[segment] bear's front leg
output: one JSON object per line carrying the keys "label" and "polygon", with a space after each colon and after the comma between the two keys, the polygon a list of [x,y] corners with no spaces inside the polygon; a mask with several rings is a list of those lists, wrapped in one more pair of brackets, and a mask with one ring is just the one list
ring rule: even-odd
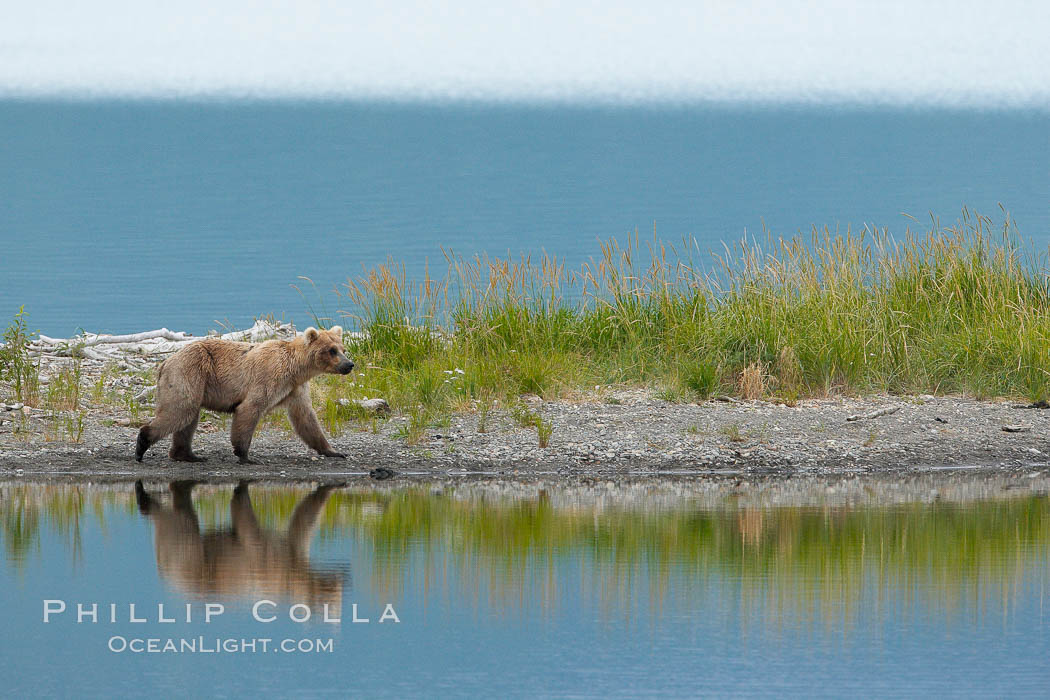
{"label": "bear's front leg", "polygon": [[290,394],[284,402],[291,423],[296,433],[306,445],[326,457],[345,458],[345,454],[334,451],[324,435],[319,421],[311,404],[308,384],[303,384]]}
{"label": "bear's front leg", "polygon": [[234,453],[238,458],[240,464],[260,464],[248,458],[248,454],[255,430],[265,411],[267,405],[257,399],[246,399],[235,409],[231,432],[231,441],[234,449]]}
{"label": "bear's front leg", "polygon": [[249,481],[241,480],[235,489],[230,503],[231,519],[233,530],[239,541],[250,546],[259,546],[262,542],[262,532],[251,504],[250,496],[248,490]]}

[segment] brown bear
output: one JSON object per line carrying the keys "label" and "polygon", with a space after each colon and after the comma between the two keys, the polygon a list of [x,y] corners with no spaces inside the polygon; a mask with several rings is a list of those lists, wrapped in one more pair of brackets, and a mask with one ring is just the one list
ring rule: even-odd
{"label": "brown bear", "polygon": [[310,401],[309,380],[321,373],[348,374],[355,365],[344,355],[341,326],[325,330],[310,328],[292,341],[273,340],[257,344],[207,338],[190,344],[162,363],[158,371],[155,419],[139,431],[135,458],[141,462],[145,452],[159,440],[173,433],[169,455],[173,460],[195,462],[206,461],[192,452],[191,442],[197,426],[201,408],[234,414],[231,437],[235,455],[242,464],[256,464],[247,455],[258,422],[273,408],[284,407],[297,434],[308,446],[324,456],[346,458],[343,454],[334,451],[324,435]]}
{"label": "brown bear", "polygon": [[345,576],[336,570],[314,568],[310,561],[310,544],[323,510],[336,485],[321,485],[300,501],[290,516],[285,533],[265,530],[256,519],[245,480],[237,484],[230,503],[231,526],[202,533],[191,497],[195,481],[177,481],[170,484],[171,506],[166,506],[156,497],[147,493],[139,480],[134,486],[140,512],[153,520],[157,566],[160,577],[185,594],[209,600],[216,596],[233,598],[242,597],[257,599],[266,596],[307,604],[319,618],[326,604],[330,615],[338,618]]}

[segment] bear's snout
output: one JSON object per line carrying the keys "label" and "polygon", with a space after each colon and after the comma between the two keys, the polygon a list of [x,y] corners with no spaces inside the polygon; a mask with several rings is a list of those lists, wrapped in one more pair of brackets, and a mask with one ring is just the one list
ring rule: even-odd
{"label": "bear's snout", "polygon": [[352,361],[346,360],[338,365],[337,370],[339,374],[345,375],[350,373],[353,369],[355,365]]}

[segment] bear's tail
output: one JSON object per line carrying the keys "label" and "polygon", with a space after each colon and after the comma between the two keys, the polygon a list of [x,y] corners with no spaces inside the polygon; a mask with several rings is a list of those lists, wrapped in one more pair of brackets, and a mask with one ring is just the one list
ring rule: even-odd
{"label": "bear's tail", "polygon": [[161,398],[163,391],[163,383],[162,379],[165,366],[167,363],[167,358],[157,365],[156,376],[156,382],[153,396],[155,405],[160,406]]}

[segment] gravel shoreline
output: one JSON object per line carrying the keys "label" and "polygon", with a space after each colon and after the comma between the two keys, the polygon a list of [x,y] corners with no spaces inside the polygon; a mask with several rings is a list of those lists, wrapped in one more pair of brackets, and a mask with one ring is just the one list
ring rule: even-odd
{"label": "gravel shoreline", "polygon": [[655,398],[653,391],[605,389],[576,401],[544,402],[533,396],[528,406],[555,427],[548,448],[539,448],[536,430],[519,426],[508,411],[493,410],[486,419],[486,432],[478,432],[478,414],[454,414],[444,427],[428,427],[420,443],[410,447],[396,434],[409,420],[397,415],[362,430],[351,426],[330,441],[348,460],[319,459],[294,436],[276,427],[260,427],[252,447],[252,456],[264,464],[241,467],[232,453],[228,432],[218,421],[201,422],[193,449],[210,461],[198,465],[168,460],[166,439],[153,448],[140,465],[133,458],[136,428],[117,411],[97,410],[86,415],[80,444],[47,440],[44,411],[0,406],[0,477],[86,478],[103,477],[235,479],[240,478],[321,479],[365,476],[378,466],[392,469],[401,476],[442,478],[451,475],[485,475],[509,478],[550,475],[561,478],[575,476],[762,476],[882,474],[962,469],[1035,474],[1048,470],[1050,411],[1029,409],[1015,402],[939,396],[808,399],[791,406],[767,402],[709,401],[698,404],[674,404]]}
{"label": "gravel shoreline", "polygon": [[[508,407],[490,412],[482,422],[479,413],[456,413],[425,429],[417,444],[406,444],[410,418],[400,415],[347,425],[340,434],[328,436],[336,450],[348,454],[348,460],[324,459],[309,450],[285,427],[263,421],[252,445],[252,456],[263,465],[239,466],[230,446],[228,420],[213,415],[201,421],[194,443],[195,451],[209,460],[199,465],[169,461],[167,438],[152,448],[141,465],[133,459],[138,422],[152,418],[150,367],[196,337],[161,329],[128,336],[85,336],[66,340],[41,337],[29,348],[37,362],[42,394],[75,365],[81,394],[76,411],[58,412],[0,402],[0,478],[85,479],[99,478],[310,479],[366,478],[376,468],[392,469],[401,477],[432,479],[470,475],[507,478],[702,476],[733,478],[915,473],[960,470],[1050,475],[1050,412],[1006,400],[984,401],[958,396],[881,396],[803,400],[792,406],[765,401],[714,400],[691,404],[669,403],[652,390],[601,386],[568,400],[546,401],[531,395],[520,397],[528,410],[554,429],[547,447],[540,447],[536,427],[522,427]],[[227,335],[248,340],[295,336],[292,326],[258,321],[252,328]],[[80,442],[69,441],[74,420]],[[12,395],[11,386],[0,386],[0,395]],[[84,356],[73,360],[73,346]]]}

